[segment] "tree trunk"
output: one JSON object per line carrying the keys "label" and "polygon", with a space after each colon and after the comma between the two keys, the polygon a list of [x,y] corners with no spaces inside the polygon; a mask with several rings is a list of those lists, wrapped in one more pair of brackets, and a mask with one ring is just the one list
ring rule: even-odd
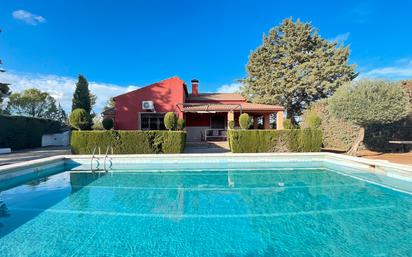
{"label": "tree trunk", "polygon": [[364,141],[365,129],[364,127],[361,127],[359,131],[358,135],[356,139],[349,150],[348,150],[347,154],[353,156],[357,156],[358,150],[361,144]]}

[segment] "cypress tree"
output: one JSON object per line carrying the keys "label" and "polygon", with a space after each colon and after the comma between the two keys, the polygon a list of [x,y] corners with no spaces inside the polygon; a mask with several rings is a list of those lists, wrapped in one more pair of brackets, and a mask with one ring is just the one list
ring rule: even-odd
{"label": "cypress tree", "polygon": [[90,96],[91,94],[89,90],[89,85],[87,80],[83,75],[79,75],[78,78],[78,82],[76,83],[76,87],[75,91],[73,95],[72,104],[72,111],[76,109],[82,109],[86,111],[87,115],[87,119],[89,119],[89,126],[83,128],[86,129],[91,129],[92,125],[91,111],[92,111],[91,99]]}
{"label": "cypress tree", "polygon": [[87,80],[83,75],[79,75],[78,78],[78,82],[76,83],[76,87],[75,91],[73,95],[72,104],[72,111],[79,108],[85,110],[89,115],[91,111],[91,105],[90,96],[89,85]]}

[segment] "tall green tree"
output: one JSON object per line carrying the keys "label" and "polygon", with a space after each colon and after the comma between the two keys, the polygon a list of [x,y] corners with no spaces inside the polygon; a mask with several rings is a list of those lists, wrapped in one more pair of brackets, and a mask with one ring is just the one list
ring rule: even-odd
{"label": "tall green tree", "polygon": [[61,107],[62,106],[56,107],[56,101],[49,93],[41,91],[35,88],[29,88],[20,93],[17,92],[10,95],[8,103],[6,110],[11,114],[27,116],[31,117],[44,118],[62,121],[62,116],[65,116],[64,111]]}
{"label": "tall green tree", "polygon": [[89,120],[89,125],[87,128],[83,127],[83,129],[91,129],[93,122],[92,120],[95,115],[92,111],[93,106],[96,102],[97,97],[90,92],[89,88],[89,84],[87,80],[83,75],[79,75],[74,94],[73,93],[72,106],[72,111],[76,109],[81,109],[85,110],[88,115],[86,116]]}
{"label": "tall green tree", "polygon": [[89,90],[89,85],[87,80],[83,75],[79,75],[78,78],[78,82],[76,83],[76,87],[73,95],[72,104],[72,111],[79,108],[85,110],[89,115],[92,109],[91,100],[91,94]]}
{"label": "tall green tree", "polygon": [[283,20],[280,25],[270,30],[268,34],[263,36],[263,44],[251,53],[246,67],[247,77],[242,80],[243,84],[242,92],[245,97],[253,102],[267,104],[280,104],[286,108],[288,117],[296,125],[296,117],[301,115],[303,111],[313,102],[331,95],[343,84],[356,78],[355,65],[348,65],[349,48],[334,42],[330,42],[324,39],[318,34],[318,30],[309,23],[302,23],[299,19],[295,22],[291,18]]}
{"label": "tall green tree", "polygon": [[349,83],[339,88],[333,96],[329,100],[329,110],[333,116],[352,122],[360,127],[359,133],[357,138],[347,153],[351,155],[356,155],[360,146],[364,139],[365,135],[365,127],[374,124],[390,124],[400,120],[407,116],[409,109],[409,102],[406,93],[401,86],[397,83],[381,80],[361,80],[354,83]]}

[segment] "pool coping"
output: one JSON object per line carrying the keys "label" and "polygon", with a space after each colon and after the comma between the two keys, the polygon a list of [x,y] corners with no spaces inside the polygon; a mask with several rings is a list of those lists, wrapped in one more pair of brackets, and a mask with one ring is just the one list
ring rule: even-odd
{"label": "pool coping", "polygon": [[[331,159],[351,161],[357,163],[374,167],[378,166],[381,167],[391,168],[404,171],[412,177],[412,166],[410,165],[392,163],[388,161],[384,160],[369,159],[358,157],[349,156],[341,154],[322,152],[318,152],[316,153],[222,153],[216,154],[212,153],[200,154],[144,154],[110,155],[110,158],[115,159],[132,159],[136,160],[143,159],[163,159],[185,157],[195,158],[202,157],[216,157],[220,158],[229,157],[233,158],[234,157],[300,157],[298,156],[324,159],[327,158]],[[77,160],[90,160],[92,155],[59,155],[55,156],[49,157],[17,163],[0,166],[0,174],[7,173],[16,170],[28,168],[47,164],[68,159]],[[96,155],[96,157],[104,158],[104,155]]]}

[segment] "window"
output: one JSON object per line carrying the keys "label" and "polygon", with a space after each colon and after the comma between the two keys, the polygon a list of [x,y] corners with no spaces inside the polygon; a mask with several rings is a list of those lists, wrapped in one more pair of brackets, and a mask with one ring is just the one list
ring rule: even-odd
{"label": "window", "polygon": [[140,122],[141,120],[141,130],[165,130],[164,123],[164,113],[141,113],[140,118],[141,116]]}

